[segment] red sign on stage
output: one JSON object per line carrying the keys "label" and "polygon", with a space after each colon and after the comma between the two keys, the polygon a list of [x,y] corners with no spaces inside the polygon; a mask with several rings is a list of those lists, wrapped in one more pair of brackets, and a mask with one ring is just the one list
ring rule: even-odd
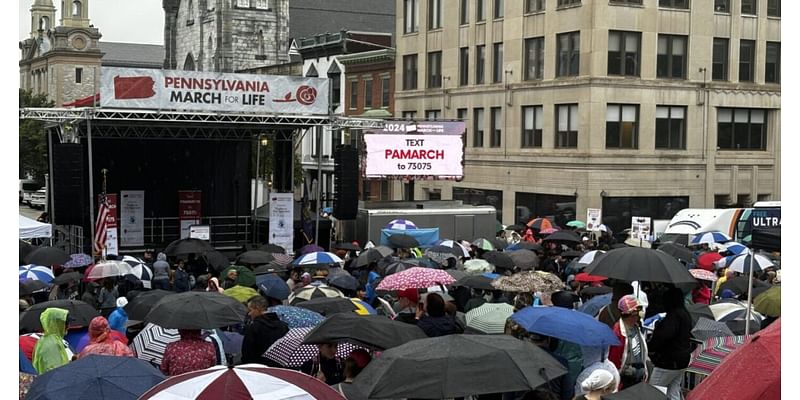
{"label": "red sign on stage", "polygon": [[180,221],[181,231],[181,238],[189,238],[189,226],[193,225],[197,225],[201,223],[201,203],[202,192],[198,190],[193,190],[191,191],[178,191],[179,202],[178,209],[178,217]]}

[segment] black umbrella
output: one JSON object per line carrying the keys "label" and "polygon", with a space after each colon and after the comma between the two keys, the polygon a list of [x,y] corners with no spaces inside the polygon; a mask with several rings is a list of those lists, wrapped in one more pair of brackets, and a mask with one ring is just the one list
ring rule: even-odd
{"label": "black umbrella", "polygon": [[356,261],[356,266],[359,267],[367,266],[369,264],[373,262],[377,262],[390,255],[395,252],[390,248],[385,246],[378,246],[373,248],[368,249],[360,253]]}
{"label": "black umbrella", "polygon": [[354,313],[340,313],[331,316],[318,325],[305,336],[304,343],[309,344],[316,344],[336,342],[346,342],[378,350],[383,350],[399,346],[413,340],[427,338],[426,334],[415,325],[392,320],[383,316],[373,315],[367,315],[361,316]]}
{"label": "black umbrella", "polygon": [[60,308],[65,309],[69,312],[68,317],[68,327],[81,327],[88,326],[93,318],[99,315],[98,311],[93,307],[87,303],[77,300],[54,300],[35,304],[29,308],[19,316],[19,328],[29,332],[33,332],[42,330],[40,319],[40,314],[48,308]]}
{"label": "black umbrella", "polygon": [[257,250],[262,251],[269,253],[271,253],[286,254],[286,250],[282,247],[278,245],[267,243],[258,248]]}
{"label": "black umbrella", "polygon": [[280,272],[286,270],[286,268],[280,265],[273,261],[267,264],[256,267],[253,271],[255,274],[274,273]]}
{"label": "black umbrella", "polygon": [[214,251],[215,249],[206,241],[194,238],[186,238],[174,241],[171,243],[164,249],[164,253],[168,256],[177,256],[195,253],[196,254],[202,254]]}
{"label": "black umbrella", "polygon": [[297,303],[296,306],[308,309],[319,313],[325,316],[330,316],[339,313],[351,313],[357,309],[354,303],[350,299],[341,297],[317,297],[309,300]]}
{"label": "black umbrella", "polygon": [[343,289],[355,291],[358,285],[358,280],[350,274],[346,273],[339,273],[332,277],[329,277],[327,281],[328,285]]}
{"label": "black umbrella", "polygon": [[57,285],[68,283],[74,281],[78,281],[82,278],[82,274],[72,271],[74,272],[69,272],[63,273],[55,278],[52,282],[52,284]]}
{"label": "black umbrella", "polygon": [[494,238],[490,238],[488,239],[490,243],[494,246],[497,251],[500,251],[504,249],[509,245],[507,241],[506,240],[495,237]]}
{"label": "black umbrella", "polygon": [[199,258],[205,261],[206,265],[212,268],[216,271],[219,272],[229,267],[231,263],[227,256],[218,251],[214,250],[205,253]]}
{"label": "black umbrella", "polygon": [[668,397],[658,389],[648,383],[642,382],[637,384],[616,393],[602,396],[602,400],[639,400],[643,399],[654,400],[668,399]]}
{"label": "black umbrella", "polygon": [[463,251],[458,247],[450,247],[441,245],[437,245],[429,248],[425,251],[426,254],[431,253],[436,253],[444,255],[451,255],[455,257],[463,257],[464,255]]}
{"label": "black umbrella", "polygon": [[490,290],[497,290],[491,285],[492,279],[482,275],[475,275],[463,277],[453,284],[453,286],[462,286],[471,288],[475,289]]}
{"label": "black umbrella", "polygon": [[174,292],[159,289],[139,293],[136,297],[132,298],[124,308],[129,318],[133,320],[143,320],[156,303],[166,296],[174,294]]}
{"label": "black umbrella", "polygon": [[598,275],[628,281],[644,281],[657,282],[680,283],[696,282],[696,280],[681,263],[671,256],[661,251],[636,247],[625,247],[627,248],[614,249],[604,254],[596,256],[592,263],[588,265],[585,271],[592,275]]}
{"label": "black umbrella", "polygon": [[[734,292],[737,296],[742,295],[746,295],[748,290],[748,286],[749,276],[738,276],[728,279],[720,285],[717,294],[721,294],[725,289],[729,289]],[[761,287],[769,288],[771,286],[767,283],[759,280],[756,280],[753,284],[754,289]]]}
{"label": "black umbrella", "polygon": [[526,241],[522,241],[518,243],[514,246],[521,248],[519,249],[524,249],[533,251],[538,253],[541,254],[544,252],[544,249],[540,244],[532,242]]}
{"label": "black umbrella", "polygon": [[29,295],[35,292],[43,289],[49,287],[49,285],[43,281],[31,279],[28,279],[23,282],[21,280],[19,283],[19,296],[24,296]]}
{"label": "black umbrella", "polygon": [[421,244],[412,236],[404,234],[393,234],[388,237],[388,242],[395,248],[410,248],[417,247]]}
{"label": "black umbrella", "polygon": [[19,260],[24,262],[25,257],[36,248],[32,245],[22,240],[19,240]]}
{"label": "black umbrella", "polygon": [[509,255],[509,253],[505,253],[497,251],[491,251],[483,254],[483,259],[492,264],[497,268],[510,269],[514,267],[514,263],[513,259]]}
{"label": "black umbrella", "polygon": [[263,251],[257,250],[252,250],[243,253],[236,257],[236,264],[242,264],[259,265],[266,264],[274,260],[273,254]]}
{"label": "black umbrella", "polygon": [[390,275],[395,273],[400,272],[413,267],[417,267],[420,265],[418,263],[412,262],[409,260],[399,260],[388,263],[384,266],[378,266],[378,273],[384,276]]}
{"label": "black umbrella", "polygon": [[530,270],[534,269],[539,266],[539,259],[538,255],[534,251],[522,249],[506,253],[513,261],[515,266],[522,270]]}
{"label": "black umbrella", "polygon": [[666,253],[674,257],[679,260],[686,262],[691,262],[696,258],[693,252],[683,245],[672,242],[666,242],[660,245],[659,245],[657,249]]}
{"label": "black umbrella", "polygon": [[580,251],[574,250],[568,250],[566,251],[561,253],[562,258],[576,258],[580,257],[585,253]]}
{"label": "black umbrella", "polygon": [[692,319],[692,326],[696,325],[700,318],[706,318],[711,320],[715,320],[714,314],[708,306],[708,305],[700,303],[694,303],[686,306],[687,312],[688,310]]}
{"label": "black umbrella", "polygon": [[24,262],[28,264],[32,264],[44,266],[49,266],[59,264],[63,264],[71,260],[70,256],[60,249],[53,247],[37,247],[30,252],[24,259]]}
{"label": "black umbrella", "polygon": [[354,381],[354,389],[362,396],[368,398],[407,398],[436,399],[460,397],[483,394],[531,390],[568,372],[555,358],[534,344],[504,335],[448,335],[440,337],[414,340],[387,350],[379,358],[373,359]]}
{"label": "black umbrella", "polygon": [[553,241],[569,243],[581,243],[581,238],[575,232],[566,230],[560,230],[549,235],[542,240],[547,241]]}
{"label": "black umbrella", "polygon": [[352,243],[348,242],[338,242],[331,246],[334,249],[341,249],[346,250],[361,251],[362,249],[358,246]]}
{"label": "black umbrella", "polygon": [[208,292],[192,291],[168,295],[159,300],[145,317],[144,320],[168,329],[210,329],[239,324],[244,321],[248,311],[245,306],[234,298],[215,292]]}
{"label": "black umbrella", "polygon": [[518,224],[512,224],[514,225],[507,226],[505,230],[509,230],[518,232],[519,233],[524,232],[527,228],[528,227]]}
{"label": "black umbrella", "polygon": [[613,288],[603,285],[601,286],[591,286],[583,288],[579,294],[589,296],[600,295],[610,293],[613,291]]}

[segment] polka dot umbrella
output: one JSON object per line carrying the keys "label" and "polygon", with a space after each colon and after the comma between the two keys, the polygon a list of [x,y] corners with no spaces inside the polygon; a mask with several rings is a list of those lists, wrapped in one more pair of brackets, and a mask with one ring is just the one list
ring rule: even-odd
{"label": "polka dot umbrella", "polygon": [[377,288],[379,290],[402,290],[412,288],[426,288],[439,285],[448,285],[455,282],[455,279],[445,271],[441,270],[419,267],[414,267],[388,276],[381,281]]}

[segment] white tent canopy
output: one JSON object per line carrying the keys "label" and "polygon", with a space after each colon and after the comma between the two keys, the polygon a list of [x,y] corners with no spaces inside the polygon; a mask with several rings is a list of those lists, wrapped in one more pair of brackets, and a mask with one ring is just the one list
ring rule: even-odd
{"label": "white tent canopy", "polygon": [[46,238],[52,238],[52,226],[49,224],[39,222],[19,214],[19,239]]}

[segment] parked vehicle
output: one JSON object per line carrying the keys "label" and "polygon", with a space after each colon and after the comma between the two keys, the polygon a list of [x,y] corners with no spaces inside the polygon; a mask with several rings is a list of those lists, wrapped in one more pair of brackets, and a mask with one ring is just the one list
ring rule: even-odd
{"label": "parked vehicle", "polygon": [[46,209],[47,201],[47,192],[45,189],[41,189],[31,194],[30,198],[29,207],[36,209],[42,209],[42,210]]}
{"label": "parked vehicle", "polygon": [[19,179],[19,202],[24,203],[30,206],[31,195],[43,187],[37,181],[30,179]]}
{"label": "parked vehicle", "polygon": [[[757,204],[755,208],[703,209],[684,209],[678,212],[670,221],[663,235],[659,238],[659,242],[673,241],[686,244],[693,235],[704,232],[718,231],[730,236],[733,240],[740,241],[752,233],[753,228],[781,227],[781,215],[780,202],[777,207],[758,207],[762,204]],[[768,205],[777,205],[773,203]]]}

